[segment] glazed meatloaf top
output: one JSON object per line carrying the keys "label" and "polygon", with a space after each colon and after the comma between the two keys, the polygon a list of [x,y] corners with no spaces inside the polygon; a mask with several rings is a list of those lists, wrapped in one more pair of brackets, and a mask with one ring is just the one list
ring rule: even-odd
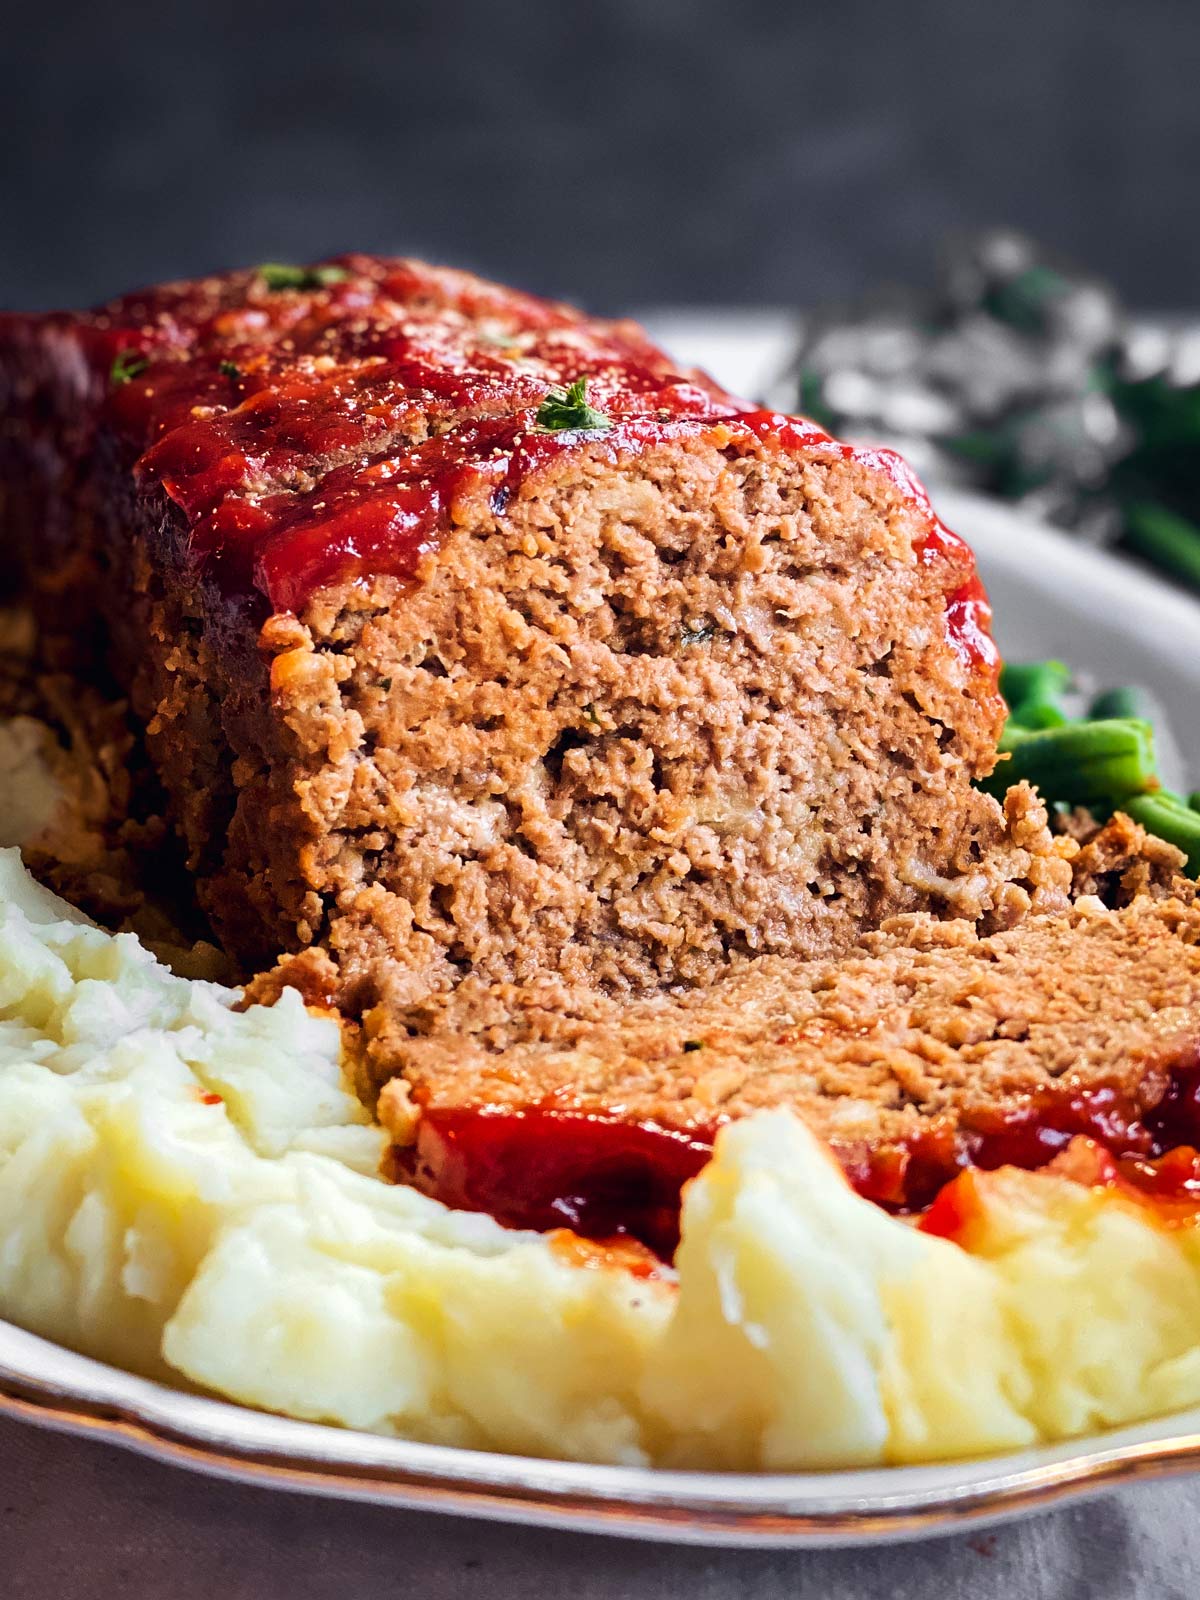
{"label": "glazed meatloaf top", "polygon": [[[635,453],[658,442],[714,434],[733,442],[773,437],[794,451],[836,451],[888,475],[927,510],[929,549],[953,557],[959,572],[948,593],[948,624],[964,652],[993,666],[986,605],[968,548],[938,524],[901,457],[887,450],[853,451],[810,422],[744,405],[697,371],[682,371],[631,322],[609,322],[445,268],[351,254],[314,267],[269,266],[140,291],[86,314],[0,315],[0,340],[16,353],[5,376],[12,410],[41,382],[48,362],[71,382],[57,397],[72,413],[66,435],[46,429],[46,448],[87,449],[83,437],[101,426],[120,440],[142,483],[159,484],[191,522],[187,554],[231,592],[254,593],[273,610],[298,612],[320,587],[359,576],[414,576],[422,557],[466,515],[466,501],[483,492],[497,508],[511,500],[527,477],[586,441],[588,413],[603,422],[608,453]],[[543,429],[534,418],[550,391],[581,379],[588,385],[575,421]]]}
{"label": "glazed meatloaf top", "polygon": [[354,1014],[383,1001],[400,1011],[471,979],[525,982],[540,971],[625,992],[696,983],[761,951],[827,955],[892,913],[929,908],[973,915],[1004,819],[973,781],[991,771],[1002,714],[985,599],[968,549],[944,528],[896,455],[841,446],[811,423],[746,406],[652,347],[641,332],[419,263],[352,256],[311,268],[270,267],[146,291],[82,315],[0,319],[6,535],[57,614],[104,615],[111,663],[141,725],[205,911],[245,971],[307,946],[329,952],[336,1000]]}

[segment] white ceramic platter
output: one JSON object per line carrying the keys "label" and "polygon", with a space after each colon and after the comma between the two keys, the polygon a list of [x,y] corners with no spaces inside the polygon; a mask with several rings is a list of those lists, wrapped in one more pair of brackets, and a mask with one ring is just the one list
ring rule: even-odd
{"label": "white ceramic platter", "polygon": [[[257,1483],[446,1512],[698,1543],[829,1544],[889,1540],[998,1519],[1133,1478],[1200,1468],[1200,1411],[1059,1447],[946,1466],[796,1475],[725,1475],[612,1468],[500,1456],[386,1439],[278,1418],[161,1386],[93,1362],[0,1322],[0,1411],[39,1424],[93,1435],[200,1470]],[[974,544],[995,603],[1001,644],[1013,658],[1059,655],[1104,684],[1135,683],[1150,687],[1165,710],[1181,749],[1200,753],[1200,605],[1129,566],[1082,548],[989,502],[943,495],[937,501],[946,520]]]}
{"label": "white ceramic platter", "polygon": [[692,1544],[794,1547],[888,1542],[991,1524],[1125,1482],[1194,1471],[1200,1464],[1200,1408],[1165,1420],[1058,1447],[961,1464],[830,1473],[741,1475],[581,1465],[431,1446],[298,1422],[167,1388],[82,1357],[0,1322],[0,1413],[33,1424],[98,1438],[180,1466],[245,1483],[414,1509]]}

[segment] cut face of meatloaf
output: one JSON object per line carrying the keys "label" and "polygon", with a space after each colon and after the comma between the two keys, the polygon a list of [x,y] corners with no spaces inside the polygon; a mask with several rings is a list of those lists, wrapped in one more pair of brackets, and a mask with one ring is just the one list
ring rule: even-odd
{"label": "cut face of meatloaf", "polygon": [[967,922],[908,916],[841,961],[809,963],[768,956],[731,971],[704,991],[594,1007],[586,1017],[530,1009],[518,1039],[512,1014],[458,1016],[456,1030],[406,1042],[397,1052],[404,1076],[384,1086],[379,1111],[396,1142],[396,1173],[454,1204],[488,1211],[515,1225],[572,1225],[599,1235],[625,1228],[660,1248],[670,1247],[681,1183],[703,1164],[717,1128],[757,1110],[788,1106],[827,1140],[859,1191],[891,1207],[920,1208],[965,1163],[1043,1165],[1077,1133],[1092,1135],[1116,1153],[1152,1156],[1171,1144],[1200,1144],[1200,906],[1144,895],[1115,911],[1088,897],[1060,917],[1034,916],[1014,930],[983,937]]}
{"label": "cut face of meatloaf", "polygon": [[[809,423],[749,408],[675,365],[630,324],[608,324],[445,270],[357,256],[314,269],[262,269],[144,292],[88,314],[0,321],[5,532],[52,621],[103,614],[114,672],[129,692],[215,929],[248,968],[315,944],[330,953],[343,1004],[414,1004],[464,976],[521,983],[547,971],[613,991],[702,982],[734,959],[768,951],[820,957],[895,913],[970,904],[1002,814],[971,782],[991,770],[1002,713],[986,603],[968,549],[941,526],[898,457],[842,447]],[[550,390],[584,380],[588,410],[570,394],[545,407]]]}

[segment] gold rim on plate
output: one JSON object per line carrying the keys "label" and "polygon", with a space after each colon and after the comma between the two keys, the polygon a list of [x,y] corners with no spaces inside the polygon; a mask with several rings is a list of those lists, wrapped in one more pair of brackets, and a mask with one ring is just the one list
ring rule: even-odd
{"label": "gold rim on plate", "polygon": [[387,1438],[274,1416],[168,1387],[98,1363],[0,1322],[0,1415],[78,1435],[94,1437],[170,1463],[249,1484],[433,1512],[704,1545],[839,1545],[889,1541],[946,1533],[1023,1514],[1131,1482],[1184,1473],[1200,1468],[1200,1410],[1071,1444],[992,1459],[930,1466],[797,1474],[726,1474],[594,1465],[502,1455]]}

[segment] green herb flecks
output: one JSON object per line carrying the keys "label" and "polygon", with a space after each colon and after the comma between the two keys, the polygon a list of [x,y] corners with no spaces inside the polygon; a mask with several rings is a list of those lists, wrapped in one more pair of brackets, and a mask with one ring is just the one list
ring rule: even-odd
{"label": "green herb flecks", "polygon": [[614,425],[611,419],[587,403],[587,380],[585,376],[566,386],[552,386],[538,409],[535,420],[537,428],[544,432],[576,431],[581,432],[606,431]]}
{"label": "green herb flecks", "polygon": [[149,364],[147,357],[136,349],[128,348],[119,352],[112,362],[109,375],[109,379],[111,387],[120,387],[136,378],[146,371]]}
{"label": "green herb flecks", "polygon": [[686,1053],[696,1052],[704,1048],[703,1041],[690,1039],[685,1041],[683,1045],[683,1051]]}
{"label": "green herb flecks", "polygon": [[349,275],[346,269],[333,265],[310,267],[303,267],[282,263],[265,263],[256,268],[256,274],[270,291],[297,290],[313,290],[332,286],[345,280]]}
{"label": "green herb flecks", "polygon": [[240,381],[242,377],[242,371],[235,362],[228,360],[223,360],[218,364],[218,369],[221,375],[234,382]]}
{"label": "green herb flecks", "polygon": [[383,679],[382,678],[380,686],[384,694],[390,693],[393,681],[391,677],[387,677]]}

